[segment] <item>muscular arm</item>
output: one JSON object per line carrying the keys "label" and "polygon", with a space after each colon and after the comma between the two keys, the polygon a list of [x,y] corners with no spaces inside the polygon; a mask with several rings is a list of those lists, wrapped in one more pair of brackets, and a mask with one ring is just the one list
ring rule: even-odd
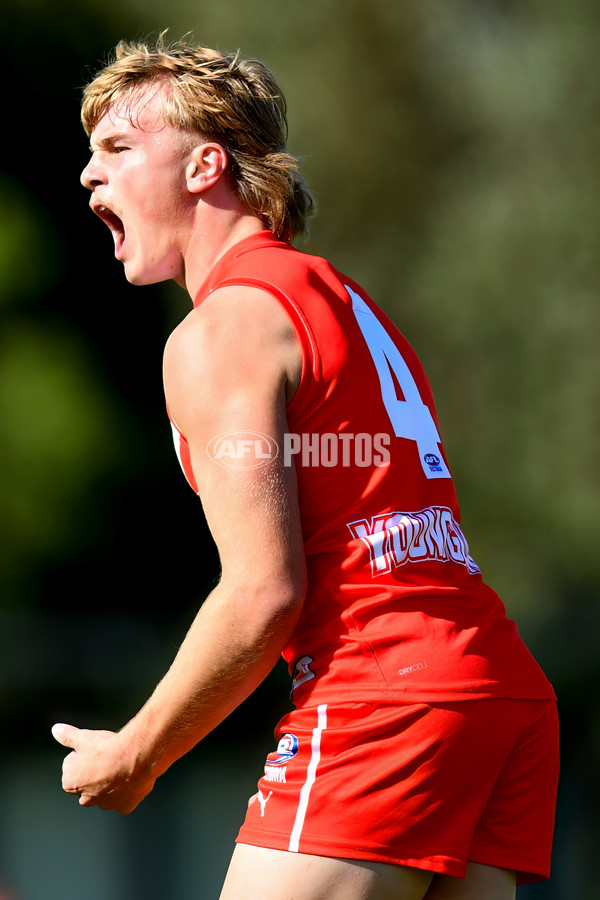
{"label": "muscular arm", "polygon": [[301,613],[306,577],[294,469],[283,466],[282,454],[264,466],[249,466],[246,458],[237,468],[217,464],[205,451],[211,439],[222,433],[252,431],[270,435],[281,447],[286,427],[286,403],[300,376],[300,353],[286,316],[273,299],[259,291],[231,288],[212,295],[201,307],[190,314],[169,340],[165,354],[165,391],[171,415],[189,442],[192,464],[206,516],[219,551],[222,572],[220,582],[202,606],[171,667],[143,708],[119,733],[79,731],[67,725],[59,739],[76,750],[65,761],[64,789],[80,794],[80,803],[130,812],[151,789],[156,778],[216,726],[256,688],[274,666]]}

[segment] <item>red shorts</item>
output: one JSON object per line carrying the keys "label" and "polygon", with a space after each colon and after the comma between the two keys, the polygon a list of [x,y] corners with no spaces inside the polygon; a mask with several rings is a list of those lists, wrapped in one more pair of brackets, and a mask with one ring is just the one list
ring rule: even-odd
{"label": "red shorts", "polygon": [[258,794],[252,799],[237,841],[257,846],[316,855],[399,864],[464,878],[467,860],[517,871],[518,884],[541,880],[549,876],[558,771],[558,729],[556,704],[552,701],[485,699],[438,704],[419,703],[402,705],[354,703],[297,709],[285,716],[276,728],[277,750],[268,755]]}

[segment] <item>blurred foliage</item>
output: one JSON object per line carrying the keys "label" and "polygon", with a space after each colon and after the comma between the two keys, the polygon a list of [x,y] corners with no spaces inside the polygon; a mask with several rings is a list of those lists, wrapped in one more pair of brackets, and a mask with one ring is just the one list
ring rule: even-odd
{"label": "blurred foliage", "polygon": [[[113,434],[110,408],[86,362],[72,340],[54,328],[26,325],[20,322],[11,324],[0,334],[0,430],[3,473],[8,473],[0,499],[0,519],[6,526],[0,563],[0,577],[25,571],[33,556],[51,557],[66,545],[71,546],[86,510],[77,506],[82,485],[106,466]],[[19,605],[34,599],[25,592],[19,592]],[[4,593],[5,606],[18,598]]]}
{"label": "blurred foliage", "polygon": [[[104,227],[85,210],[87,199],[76,178],[88,155],[78,118],[79,89],[119,39],[168,29],[174,39],[190,31],[199,42],[263,58],[272,66],[288,97],[291,147],[300,156],[321,208],[305,249],[323,255],[366,287],[415,345],[430,375],[473,555],[498,590],[560,692],[567,770],[597,768],[598,704],[598,536],[600,532],[600,454],[598,254],[600,215],[598,42],[600,6],[593,0],[420,0],[339,0],[275,5],[265,0],[222,0],[218,4],[146,1],[8,0],[4,13],[4,108],[11,138],[0,149],[0,626],[6,625],[3,659],[13,694],[5,702],[8,718],[38,719],[72,703],[77,711],[123,707],[123,686],[86,665],[83,649],[73,664],[80,680],[75,699],[65,700],[62,670],[32,659],[20,693],[18,647],[33,634],[39,648],[39,615],[69,614],[71,627],[47,625],[58,652],[76,643],[111,610],[103,638],[81,645],[96,654],[123,628],[109,655],[133,647],[136,676],[113,661],[136,698],[161,672],[152,633],[172,649],[216,573],[216,556],[197,503],[174,463],[160,380],[161,351],[166,335],[188,307],[183,293],[170,285],[140,290],[125,283]],[[590,808],[599,791],[597,778],[585,798],[572,786],[571,808],[592,834]],[[139,642],[130,624],[140,619]]]}

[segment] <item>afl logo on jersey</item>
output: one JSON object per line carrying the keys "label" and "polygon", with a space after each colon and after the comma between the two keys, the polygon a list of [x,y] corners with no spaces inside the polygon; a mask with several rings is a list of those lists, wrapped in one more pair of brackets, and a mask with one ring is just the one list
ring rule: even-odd
{"label": "afl logo on jersey", "polygon": [[299,744],[297,736],[287,732],[280,740],[276,751],[268,754],[266,761],[266,765],[271,766],[277,766],[284,765],[297,754],[299,748]]}
{"label": "afl logo on jersey", "polygon": [[441,471],[441,461],[439,457],[435,454],[431,453],[424,454],[424,461],[429,467],[431,471]]}

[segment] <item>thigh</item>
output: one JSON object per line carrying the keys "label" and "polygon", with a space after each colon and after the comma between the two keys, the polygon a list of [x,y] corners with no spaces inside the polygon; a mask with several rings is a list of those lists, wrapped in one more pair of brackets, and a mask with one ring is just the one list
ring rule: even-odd
{"label": "thigh", "polygon": [[516,881],[515,872],[503,869],[475,863],[468,863],[465,879],[458,879],[446,876],[435,876],[424,900],[483,900],[513,900],[516,896]]}
{"label": "thigh", "polygon": [[220,900],[325,900],[423,900],[432,877],[430,873],[411,868],[364,861],[354,861],[281,851],[238,844],[233,855]]}

